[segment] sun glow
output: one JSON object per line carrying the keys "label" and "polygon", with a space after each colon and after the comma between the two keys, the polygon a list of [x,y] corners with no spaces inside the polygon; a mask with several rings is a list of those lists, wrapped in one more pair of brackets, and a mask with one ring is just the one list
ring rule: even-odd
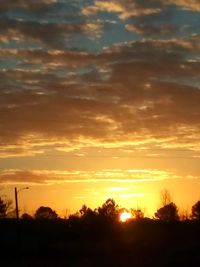
{"label": "sun glow", "polygon": [[131,214],[127,212],[124,212],[120,214],[120,220],[121,222],[125,222],[133,217],[132,216]]}

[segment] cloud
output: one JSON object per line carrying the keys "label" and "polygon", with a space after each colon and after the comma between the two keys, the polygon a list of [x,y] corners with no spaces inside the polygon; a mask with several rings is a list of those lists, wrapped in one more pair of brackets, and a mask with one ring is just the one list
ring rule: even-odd
{"label": "cloud", "polygon": [[198,12],[196,11],[200,11],[200,4],[198,0],[186,1],[188,0],[171,0],[170,2],[185,9],[192,10]]}
{"label": "cloud", "polygon": [[100,0],[96,0],[93,5],[91,5],[84,7],[82,11],[84,15],[91,15],[99,11],[104,11],[108,12],[117,13],[121,19],[125,19],[142,16],[146,16],[160,13],[165,9],[172,6],[177,6],[184,9],[195,11],[199,11],[200,9],[200,5],[198,0],[191,1],[183,0],[172,0],[168,1],[162,0],[151,0],[147,1],[143,0],[135,0],[131,1],[127,0],[118,0],[108,1]]}
{"label": "cloud", "polygon": [[[200,6],[199,1],[169,0],[171,1],[157,0],[152,0],[146,1],[142,0],[135,0],[131,1],[127,0],[117,0],[109,1],[97,0],[91,5],[83,7],[82,12],[86,17],[91,18],[101,16],[102,12],[108,12],[107,16],[113,16],[115,13],[121,21],[121,25],[125,25],[125,29],[129,32],[136,33],[146,38],[172,38],[177,35],[182,36],[197,32],[198,32],[198,23],[196,23],[194,18],[198,16],[198,12],[200,11]],[[177,13],[178,12],[189,19],[185,20],[185,26],[180,17],[176,20]],[[193,20],[191,18],[191,12],[195,12]]]}
{"label": "cloud", "polygon": [[84,52],[51,49],[46,51],[40,49],[28,50],[7,49],[0,52],[5,59],[16,61],[17,66],[13,68],[3,69],[0,74],[2,82],[0,86],[0,126],[1,134],[0,141],[1,149],[1,157],[17,155],[31,155],[44,152],[51,148],[67,150],[79,149],[83,147],[98,147],[102,145],[106,147],[125,147],[133,145],[155,144],[161,148],[166,146],[175,147],[187,147],[191,149],[200,149],[198,134],[200,126],[199,121],[200,107],[199,109],[200,94],[198,81],[200,70],[200,64],[196,55],[199,50],[199,36],[192,36],[188,38],[165,40],[152,40],[140,41],[108,47],[98,54],[82,53]]}
{"label": "cloud", "polygon": [[28,2],[25,0],[6,0],[8,1],[3,1],[1,4],[0,11],[4,11],[12,8],[17,9],[21,8],[26,9],[30,9],[32,10],[37,9],[41,9],[46,8],[59,2],[56,0],[29,0]]}
{"label": "cloud", "polygon": [[176,33],[177,30],[175,26],[171,24],[172,25],[168,24],[157,25],[141,24],[136,25],[132,24],[127,24],[125,27],[127,31],[134,32],[138,34],[150,36],[154,36],[157,35],[161,36],[168,35],[174,33]]}
{"label": "cloud", "polygon": [[126,19],[130,17],[141,16],[145,15],[154,14],[160,12],[160,6],[159,1],[147,1],[149,2],[141,1],[130,1],[126,0],[126,1],[119,0],[115,0],[113,1],[95,1],[94,5],[83,8],[82,12],[86,15],[90,15],[98,11],[102,11],[111,12],[117,13],[121,19]]}
{"label": "cloud", "polygon": [[65,47],[67,42],[71,39],[75,38],[77,34],[85,34],[91,36],[98,37],[102,33],[104,26],[103,22],[99,21],[95,22],[90,22],[72,23],[65,22],[57,23],[59,22],[53,23],[45,23],[33,21],[16,20],[7,18],[0,18],[0,41],[3,43],[9,43],[13,41],[20,43],[25,42],[25,41],[30,43],[35,41],[38,45],[43,44],[50,47],[59,48]]}
{"label": "cloud", "polygon": [[68,183],[90,183],[105,182],[130,183],[134,183],[153,182],[171,179],[175,179],[180,178],[172,173],[165,171],[158,170],[154,169],[144,170],[136,170],[131,172],[130,170],[119,170],[119,169],[96,171],[67,171],[51,170],[53,171],[45,170],[35,170],[31,171],[21,170],[2,170],[0,173],[0,185],[15,184],[19,184],[40,185],[47,184],[45,185]]}
{"label": "cloud", "polygon": [[[199,134],[199,118],[200,111],[199,104],[200,97],[199,84],[200,63],[199,58],[200,45],[198,31],[192,24],[188,26],[192,29],[189,35],[180,34],[180,25],[170,17],[175,10],[173,4],[177,6],[179,11],[187,15],[183,8],[198,10],[198,1],[171,1],[167,2],[159,0],[141,1],[116,0],[112,1],[95,1],[88,4],[81,1],[14,1],[8,0],[1,4],[0,35],[1,44],[0,79],[0,157],[7,157],[42,154],[52,150],[69,152],[73,150],[82,155],[81,149],[105,147],[131,149],[135,146],[140,147],[173,148],[182,147],[193,150],[200,150]],[[97,11],[105,11],[117,14],[123,21],[117,19],[114,28],[110,26],[113,16]],[[132,41],[125,42],[127,36],[133,36]],[[88,49],[83,50],[77,49],[82,45]],[[120,29],[113,35],[112,30]],[[122,42],[112,45],[116,40]],[[124,25],[129,33],[123,30]]]}

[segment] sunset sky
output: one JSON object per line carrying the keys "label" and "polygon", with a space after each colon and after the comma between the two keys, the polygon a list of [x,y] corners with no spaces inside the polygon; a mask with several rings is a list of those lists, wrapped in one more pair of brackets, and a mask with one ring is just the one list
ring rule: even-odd
{"label": "sunset sky", "polygon": [[14,187],[22,188],[29,185],[30,189],[19,193],[20,211],[32,213],[41,205],[50,206],[60,214],[76,212],[84,203],[93,208],[98,207],[110,196],[122,207],[144,209],[146,215],[151,216],[160,204],[159,193],[163,188],[167,188],[181,211],[189,209],[200,197],[200,0],[194,0],[60,0],[0,0],[0,189],[0,195],[6,195],[14,201]]}

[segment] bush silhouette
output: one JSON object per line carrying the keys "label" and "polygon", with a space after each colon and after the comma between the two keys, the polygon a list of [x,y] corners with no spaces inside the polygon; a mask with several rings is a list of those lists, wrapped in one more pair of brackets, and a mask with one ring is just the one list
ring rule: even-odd
{"label": "bush silhouette", "polygon": [[42,206],[38,208],[35,213],[35,219],[57,219],[58,217],[57,213],[49,207],[46,207]]}
{"label": "bush silhouette", "polygon": [[28,220],[32,220],[33,218],[30,214],[26,213],[23,213],[21,217],[21,219]]}

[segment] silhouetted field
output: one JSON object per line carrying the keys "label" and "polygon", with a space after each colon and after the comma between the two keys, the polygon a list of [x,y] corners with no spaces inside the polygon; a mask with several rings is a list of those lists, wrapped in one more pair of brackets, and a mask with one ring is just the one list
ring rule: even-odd
{"label": "silhouetted field", "polygon": [[1,257],[1,266],[51,266],[70,266],[74,267],[89,266],[116,266],[131,266],[135,267],[144,266],[200,266],[200,224],[196,222],[192,221],[169,223],[164,223],[147,219],[123,223],[107,221],[91,222],[79,220],[43,220],[39,221],[35,220],[0,220],[0,227]]}

